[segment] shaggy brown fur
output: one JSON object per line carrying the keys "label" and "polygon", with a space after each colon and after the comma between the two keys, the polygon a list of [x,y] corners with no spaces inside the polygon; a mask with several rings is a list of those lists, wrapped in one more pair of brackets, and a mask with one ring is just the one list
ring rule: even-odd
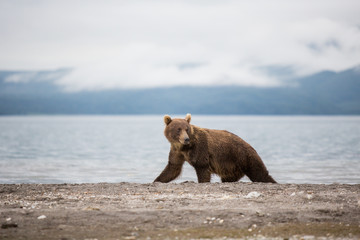
{"label": "shaggy brown fur", "polygon": [[201,128],[190,124],[191,119],[191,115],[188,113],[185,119],[171,119],[171,117],[166,115],[164,121],[166,125],[164,133],[171,145],[169,156],[168,164],[162,172],[155,180],[155,182],[170,182],[180,175],[183,164],[186,161],[195,168],[198,179],[198,182],[210,182],[212,173],[220,176],[222,182],[233,182],[237,181],[245,175],[253,182],[266,182],[277,183],[269,174],[259,155],[249,144],[239,137],[229,132],[222,130],[216,130]]}

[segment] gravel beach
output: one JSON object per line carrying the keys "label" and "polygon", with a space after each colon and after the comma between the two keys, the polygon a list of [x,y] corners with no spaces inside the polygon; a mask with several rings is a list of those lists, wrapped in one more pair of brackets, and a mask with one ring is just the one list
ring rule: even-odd
{"label": "gravel beach", "polygon": [[158,183],[145,184],[127,183],[67,184],[0,184],[0,239],[56,239],[60,240],[81,239],[93,240],[110,239],[269,239],[360,239],[360,185],[333,184],[329,185],[313,184],[293,184],[235,183],[203,183],[185,182],[168,184]]}

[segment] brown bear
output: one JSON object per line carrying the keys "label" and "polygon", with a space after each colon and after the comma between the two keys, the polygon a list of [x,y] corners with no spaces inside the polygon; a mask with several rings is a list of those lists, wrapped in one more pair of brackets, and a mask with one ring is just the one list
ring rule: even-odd
{"label": "brown bear", "polygon": [[215,130],[198,127],[190,124],[191,119],[191,115],[187,114],[185,119],[171,119],[169,115],[164,116],[164,121],[166,125],[164,133],[171,145],[168,162],[162,173],[153,181],[166,183],[172,181],[180,175],[185,160],[195,169],[199,183],[211,181],[211,174],[216,174],[220,176],[222,182],[236,182],[246,174],[252,182],[264,182],[277,183],[269,174],[262,160],[255,150],[245,141],[236,135],[224,130]]}

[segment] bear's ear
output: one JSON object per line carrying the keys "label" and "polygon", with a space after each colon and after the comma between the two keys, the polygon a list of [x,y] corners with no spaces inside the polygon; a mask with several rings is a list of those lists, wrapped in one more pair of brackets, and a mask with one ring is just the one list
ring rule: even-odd
{"label": "bear's ear", "polygon": [[189,124],[191,120],[191,115],[192,114],[188,113],[185,118],[185,119]]}
{"label": "bear's ear", "polygon": [[171,117],[169,115],[165,115],[164,118],[164,122],[167,126],[172,120]]}

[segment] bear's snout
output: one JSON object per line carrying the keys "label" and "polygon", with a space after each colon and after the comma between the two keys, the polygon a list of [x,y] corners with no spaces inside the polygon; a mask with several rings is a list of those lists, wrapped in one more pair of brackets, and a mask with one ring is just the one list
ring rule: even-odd
{"label": "bear's snout", "polygon": [[181,135],[180,136],[180,140],[179,138],[180,143],[186,145],[190,144],[190,139],[187,133],[185,132],[187,131],[183,131]]}

